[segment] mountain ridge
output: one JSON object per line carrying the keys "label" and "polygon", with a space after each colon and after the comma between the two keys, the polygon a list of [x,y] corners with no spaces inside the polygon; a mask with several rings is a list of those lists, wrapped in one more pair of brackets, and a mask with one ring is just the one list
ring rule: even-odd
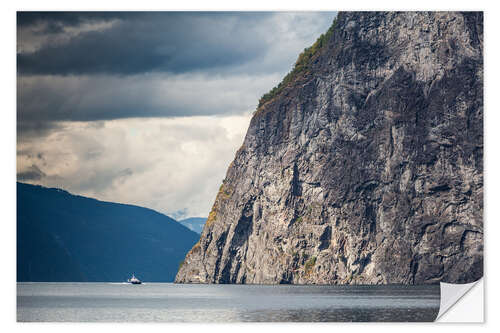
{"label": "mountain ridge", "polygon": [[199,234],[201,234],[202,231],[207,218],[199,217],[189,217],[191,218],[187,218],[177,221],[187,227],[191,230]]}
{"label": "mountain ridge", "polygon": [[200,236],[169,217],[151,209],[133,205],[109,202],[72,194],[64,190],[17,182],[17,281],[71,281],[76,282],[81,281],[108,282],[125,281],[130,274],[135,273],[144,280],[162,282],[172,281],[179,265],[187,251]]}

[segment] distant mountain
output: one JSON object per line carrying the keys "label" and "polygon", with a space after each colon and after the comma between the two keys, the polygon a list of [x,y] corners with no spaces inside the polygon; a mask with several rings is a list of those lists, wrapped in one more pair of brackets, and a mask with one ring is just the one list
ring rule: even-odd
{"label": "distant mountain", "polygon": [[133,272],[143,281],[172,282],[179,266],[187,252],[199,240],[199,235],[169,217],[147,208],[130,205],[99,201],[94,199],[73,195],[63,190],[25,184],[17,182],[17,281],[125,281]]}
{"label": "distant mountain", "polygon": [[203,231],[203,228],[207,219],[208,218],[195,217],[191,217],[193,218],[189,218],[178,221],[180,223],[187,227],[191,230],[199,234]]}

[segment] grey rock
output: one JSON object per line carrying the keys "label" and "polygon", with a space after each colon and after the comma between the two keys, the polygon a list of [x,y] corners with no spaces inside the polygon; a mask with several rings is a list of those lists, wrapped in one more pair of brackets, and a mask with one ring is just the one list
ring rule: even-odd
{"label": "grey rock", "polygon": [[259,108],[252,119],[245,139],[228,170],[200,239],[187,256],[176,277],[178,283],[217,283],[374,284],[393,283],[414,284],[443,282],[465,283],[475,281],[483,275],[483,18],[482,12],[461,13],[446,12],[343,12],[338,15],[333,34],[310,60],[308,70],[301,72],[276,95]]}

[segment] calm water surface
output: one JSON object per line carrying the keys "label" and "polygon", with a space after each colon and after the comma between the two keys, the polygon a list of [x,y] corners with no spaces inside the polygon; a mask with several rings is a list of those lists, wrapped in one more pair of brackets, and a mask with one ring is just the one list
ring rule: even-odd
{"label": "calm water surface", "polygon": [[300,322],[323,321],[433,321],[439,312],[440,292],[439,285],[427,286],[333,286],[261,285],[183,285],[168,283],[147,283],[140,285],[132,285],[120,283],[17,283],[17,321],[121,322],[234,322],[251,321],[280,322],[295,321]]}

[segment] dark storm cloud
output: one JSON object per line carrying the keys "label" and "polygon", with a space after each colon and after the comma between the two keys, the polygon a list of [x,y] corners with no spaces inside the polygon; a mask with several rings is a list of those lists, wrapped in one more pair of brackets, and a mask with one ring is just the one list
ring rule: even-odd
{"label": "dark storm cloud", "polygon": [[257,101],[257,97],[280,76],[243,76],[231,77],[209,76],[204,74],[171,76],[163,74],[145,74],[129,76],[105,76],[101,75],[89,76],[19,76],[17,82],[18,130],[49,130],[57,121],[90,121],[129,118],[198,116],[214,114],[231,114],[251,111]]}
{"label": "dark storm cloud", "polygon": [[18,142],[30,137],[40,137],[60,129],[60,122],[109,120],[128,118],[171,117],[240,114],[254,110],[260,96],[273,87],[290,70],[300,51],[311,44],[332,22],[335,13],[186,12],[45,12],[18,12],[17,31],[18,35],[17,116]]}
{"label": "dark storm cloud", "polygon": [[78,26],[87,23],[92,23],[92,22],[122,18],[128,15],[126,12],[51,12],[48,11],[44,12],[17,12],[17,27],[32,27],[40,25],[43,26],[39,33],[53,33],[62,32],[65,26]]}
{"label": "dark storm cloud", "polygon": [[40,169],[37,165],[33,164],[25,170],[21,172],[17,173],[17,180],[20,181],[36,181],[40,180],[44,177],[46,176],[44,172],[40,170]]}
{"label": "dark storm cloud", "polygon": [[180,73],[240,65],[263,54],[267,47],[265,31],[259,29],[259,25],[272,14],[268,13],[193,13],[189,12],[149,13],[18,13],[18,28],[29,30],[31,26],[39,34],[63,33],[65,27],[77,27],[87,23],[113,21],[113,25],[107,29],[81,32],[64,43],[46,43],[33,52],[22,52],[17,54],[18,72],[24,74],[50,74],[54,75],[107,73],[112,74],[134,74],[146,72],[161,72]]}
{"label": "dark storm cloud", "polygon": [[207,216],[227,167],[244,138],[251,116],[260,96],[277,84],[292,67],[299,53],[330,27],[335,14],[323,12],[282,13],[118,12],[49,12],[39,13],[17,13],[17,172],[19,180],[51,187],[63,188],[75,193],[103,200],[135,204],[182,216]]}
{"label": "dark storm cloud", "polygon": [[[42,137],[46,135],[51,132],[55,131],[61,128],[60,123],[44,119],[35,120],[31,119],[26,119],[22,113],[18,112],[17,115],[16,130],[17,128],[17,139],[18,143],[22,141],[26,138],[35,137]],[[46,111],[45,115],[48,113]]]}

